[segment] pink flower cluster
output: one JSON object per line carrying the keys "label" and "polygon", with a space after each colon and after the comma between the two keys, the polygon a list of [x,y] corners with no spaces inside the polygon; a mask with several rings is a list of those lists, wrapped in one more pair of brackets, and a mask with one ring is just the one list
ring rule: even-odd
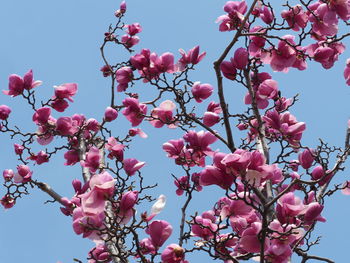
{"label": "pink flower cluster", "polygon": [[163,144],[163,150],[167,153],[169,158],[175,159],[175,163],[179,165],[194,166],[205,166],[205,157],[209,155],[210,156],[213,152],[209,146],[210,144],[214,143],[217,139],[212,133],[203,131],[198,132],[192,131],[188,131],[183,137],[183,139],[171,140]]}
{"label": "pink flower cluster", "polygon": [[42,84],[42,82],[40,81],[34,81],[33,74],[32,70],[29,70],[24,76],[23,78],[15,74],[10,75],[9,78],[9,90],[3,90],[3,94],[11,96],[14,97],[23,94],[24,90],[28,90],[28,91]]}
{"label": "pink flower cluster", "polygon": [[235,52],[233,57],[228,61],[223,61],[220,66],[221,71],[223,75],[227,78],[231,80],[235,80],[236,78],[237,70],[243,70],[247,65],[249,61],[249,55],[247,49],[243,48],[238,48]]}

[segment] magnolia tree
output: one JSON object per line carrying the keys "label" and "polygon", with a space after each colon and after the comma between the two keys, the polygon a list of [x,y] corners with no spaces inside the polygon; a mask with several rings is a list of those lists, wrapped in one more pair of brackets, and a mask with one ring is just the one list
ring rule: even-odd
{"label": "magnolia tree", "polygon": [[[11,105],[0,105],[0,132],[8,135],[13,140],[14,152],[18,159],[18,167],[4,167],[1,204],[6,209],[16,209],[16,204],[37,188],[48,195],[63,215],[71,218],[73,232],[92,241],[92,249],[86,253],[88,262],[140,262],[187,263],[191,254],[203,253],[208,259],[232,263],[251,260],[278,263],[295,261],[306,262],[310,260],[334,262],[330,259],[314,255],[310,248],[320,241],[312,235],[318,225],[326,221],[322,214],[327,199],[339,191],[350,195],[350,183],[344,180],[339,184],[332,183],[342,169],[349,153],[350,127],[344,134],[344,147],[331,147],[321,139],[317,147],[309,147],[301,140],[307,125],[292,114],[297,97],[284,97],[280,85],[267,71],[287,73],[290,69],[307,70],[307,64],[320,63],[324,69],[330,69],[344,51],[350,16],[350,0],[299,1],[275,3],[258,0],[245,1],[227,1],[223,14],[217,18],[218,30],[233,37],[213,63],[216,83],[207,84],[192,78],[195,68],[207,56],[198,45],[189,50],[180,50],[177,56],[170,52],[158,54],[149,49],[138,47],[141,24],[126,21],[127,5],[123,1],[115,14],[116,22],[109,26],[100,49],[103,62],[100,73],[110,80],[110,98],[106,99],[104,116],[95,119],[79,114],[68,116],[63,114],[73,101],[78,88],[77,83],[65,83],[54,87],[53,96],[39,102],[37,93],[41,84],[30,70],[23,75],[10,74],[8,88],[3,93],[25,103],[33,113],[32,120],[37,127],[35,131],[11,124]],[[169,159],[168,165],[180,167],[182,173],[169,175],[175,186],[170,193],[179,197],[183,202],[178,225],[171,225],[161,213],[166,204],[166,195],[155,196],[151,193],[157,185],[145,185],[142,169],[145,164],[130,149],[136,135],[145,139],[167,129],[177,129],[182,133],[182,137],[163,142],[163,149],[154,148],[149,151],[162,151]],[[73,196],[64,197],[35,173],[36,166],[46,163],[55,155],[62,155],[65,160],[61,165],[81,167],[80,178],[67,183],[75,191]],[[211,185],[219,190],[222,197],[207,204],[206,211],[189,211],[189,205],[202,196],[200,192]],[[105,53],[107,46],[113,46],[129,54],[125,61],[119,61]],[[244,98],[228,96],[225,89],[233,85],[246,91]],[[123,117],[130,123],[130,128],[125,135],[116,127]],[[350,59],[342,73],[346,84],[350,86]],[[139,126],[147,122],[154,127],[154,134],[147,135]],[[244,112],[235,112],[230,106],[243,101],[245,106]],[[147,85],[147,96],[143,92],[135,93],[134,87]],[[151,204],[151,211],[144,209],[145,202]],[[235,130],[241,131],[242,137],[233,136]],[[39,144],[41,151],[33,151]]]}

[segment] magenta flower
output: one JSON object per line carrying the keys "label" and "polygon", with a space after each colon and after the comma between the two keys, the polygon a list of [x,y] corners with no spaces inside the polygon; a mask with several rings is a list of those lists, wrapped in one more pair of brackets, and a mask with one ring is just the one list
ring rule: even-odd
{"label": "magenta flower", "polygon": [[174,182],[175,186],[177,187],[176,192],[177,195],[180,196],[184,193],[184,191],[189,189],[190,185],[188,176],[182,176],[182,177],[175,179]]}
{"label": "magenta flower", "polygon": [[47,107],[43,107],[38,109],[37,109],[32,118],[33,122],[34,122],[39,125],[39,124],[42,125],[48,124],[47,123],[50,117],[51,111],[51,109]]}
{"label": "magenta flower", "polygon": [[326,69],[327,69],[331,68],[338,59],[339,55],[343,53],[345,49],[345,47],[341,42],[337,43],[325,44],[324,40],[317,43],[307,46],[306,49],[307,53],[316,61],[322,64],[322,66]]}
{"label": "magenta flower", "polygon": [[150,54],[151,54],[149,49],[142,49],[140,53],[135,55],[130,58],[130,61],[133,67],[139,70],[141,70],[150,66]]}
{"label": "magenta flower", "polygon": [[169,223],[163,220],[156,220],[149,224],[149,225],[147,229],[146,228],[146,233],[149,234],[152,242],[157,251],[159,249],[170,236],[172,233],[173,228],[172,227]]}
{"label": "magenta flower", "polygon": [[144,116],[147,112],[147,106],[144,104],[140,104],[138,100],[134,98],[127,98],[123,100],[123,104],[126,108],[122,112],[125,117],[131,122],[132,126],[136,126],[140,124],[143,120]]}
{"label": "magenta flower", "polygon": [[133,72],[131,68],[129,67],[122,67],[116,71],[116,80],[118,83],[117,90],[120,92],[125,91],[128,86],[128,83],[132,81],[133,79]]}
{"label": "magenta flower", "polygon": [[151,61],[154,63],[154,67],[161,73],[167,72],[168,73],[173,73],[175,68],[174,61],[174,55],[171,53],[167,52],[158,57],[155,53],[152,53],[150,57]]}
{"label": "magenta flower", "polygon": [[88,255],[89,259],[88,263],[98,263],[100,262],[107,263],[111,261],[111,258],[107,247],[103,244],[98,244],[98,245],[89,251]]}
{"label": "magenta flower", "polygon": [[224,189],[228,189],[232,184],[234,180],[234,176],[231,175],[226,172],[226,168],[222,162],[222,161],[226,155],[225,153],[215,152],[213,156],[213,165],[209,166],[206,166],[205,169],[200,172],[199,183],[201,186],[216,185],[217,185]]}
{"label": "magenta flower", "polygon": [[11,181],[14,176],[14,173],[12,169],[7,169],[3,171],[3,177],[5,181]]}
{"label": "magenta flower", "polygon": [[125,171],[128,176],[132,176],[133,175],[145,165],[145,162],[141,162],[136,159],[132,158],[128,158],[130,159],[125,159],[123,162],[123,167]]}
{"label": "magenta flower", "polygon": [[64,112],[65,110],[69,105],[67,101],[63,99],[61,99],[55,98],[53,102],[52,102],[50,106],[54,109],[59,112]]}
{"label": "magenta flower", "polygon": [[249,57],[249,53],[248,53],[247,49],[243,48],[239,48],[235,51],[233,59],[232,57],[231,59],[231,63],[238,69],[244,69],[247,65],[249,61],[248,62]]}
{"label": "magenta flower", "polygon": [[176,244],[171,244],[165,248],[161,255],[162,263],[187,263],[189,262],[185,260],[185,255],[184,250],[183,248]]}
{"label": "magenta flower", "polygon": [[220,65],[220,69],[223,75],[227,78],[231,80],[235,80],[236,78],[237,70],[233,63],[230,61],[223,61]]}
{"label": "magenta flower", "polygon": [[181,156],[183,152],[184,145],[184,141],[183,139],[179,139],[177,140],[171,140],[163,144],[163,149],[167,154],[168,157],[171,158],[175,159]]}
{"label": "magenta flower", "polygon": [[90,148],[86,155],[86,157],[84,161],[81,161],[81,165],[84,167],[89,168],[90,172],[94,172],[98,169],[100,165],[100,161],[101,157],[100,154],[100,150],[96,147],[94,146]]}
{"label": "magenta flower", "polygon": [[108,158],[112,159],[116,158],[115,159],[119,161],[123,161],[124,155],[124,150],[125,146],[122,144],[118,143],[116,139],[114,137],[110,137],[105,147],[109,152],[108,157]]}
{"label": "magenta flower", "polygon": [[274,16],[270,8],[266,6],[262,7],[259,13],[261,14],[259,15],[263,22],[265,22],[267,24],[271,24],[273,22],[274,18]]}
{"label": "magenta flower", "polygon": [[121,39],[121,43],[122,43],[128,48],[130,48],[134,46],[139,43],[140,39],[138,36],[123,35]]}
{"label": "magenta flower", "polygon": [[2,206],[6,209],[12,208],[15,204],[15,199],[8,194],[4,196],[0,201],[1,205],[4,205]]}
{"label": "magenta flower", "polygon": [[[329,182],[332,178],[334,174],[333,174],[329,172],[331,171],[327,170],[325,174],[325,172],[322,166],[321,165],[317,165],[313,170],[311,174],[312,179],[315,180],[321,180],[317,183],[321,186]],[[329,174],[326,177],[326,173]],[[323,178],[322,179],[322,180],[319,179]]]}
{"label": "magenta flower", "polygon": [[125,26],[126,30],[127,28],[127,33],[131,36],[135,35],[141,32],[142,32],[142,28],[140,24],[138,23],[132,23],[134,24],[126,25]]}
{"label": "magenta flower", "polygon": [[209,84],[200,84],[200,82],[195,82],[192,87],[191,91],[196,101],[197,102],[199,103],[211,96],[211,95],[213,91],[213,87]]}
{"label": "magenta flower", "polygon": [[344,77],[346,81],[346,84],[350,86],[350,59],[347,59],[346,64],[346,66],[344,70]]}
{"label": "magenta flower", "polygon": [[336,16],[336,12],[330,9],[330,8],[327,3],[320,2],[316,2],[312,4],[307,7],[314,12],[309,14],[309,20],[312,24],[312,29],[315,34],[321,36],[319,37],[329,36],[335,36],[338,30],[338,20]]}
{"label": "magenta flower", "polygon": [[15,74],[10,75],[9,80],[9,90],[3,90],[3,94],[11,96],[14,97],[19,95],[22,94],[24,90],[30,90],[42,84],[42,82],[40,81],[34,81],[33,78],[33,74],[32,70],[29,70],[24,76],[23,78]]}
{"label": "magenta flower", "polygon": [[262,61],[267,64],[270,64],[271,68],[275,71],[281,71],[287,73],[289,69],[289,67],[293,66],[296,60],[297,53],[295,49],[292,45],[295,45],[294,38],[294,36],[290,35],[285,35],[282,40],[280,40],[278,44],[277,49],[273,49],[269,51],[264,53],[262,57]]}
{"label": "magenta flower", "polygon": [[71,150],[67,151],[64,155],[64,157],[66,161],[64,164],[65,165],[73,165],[80,161],[79,154],[80,153],[76,150]]}
{"label": "magenta flower", "polygon": [[131,218],[134,214],[134,210],[133,208],[137,202],[138,200],[138,192],[136,191],[130,191],[123,194],[119,205],[118,217],[119,217],[121,221],[118,223],[122,224],[126,224]]}
{"label": "magenta flower", "polygon": [[342,20],[347,21],[349,18],[350,20],[350,4],[348,0],[333,0],[329,2],[329,7],[337,13],[337,14]]}
{"label": "magenta flower", "polygon": [[287,223],[296,223],[298,219],[296,217],[303,214],[304,212],[305,207],[300,198],[296,196],[293,192],[289,192],[284,195],[278,200],[276,208],[277,217],[278,219],[282,224]]}
{"label": "magenta flower", "polygon": [[30,156],[28,159],[32,160],[36,162],[36,164],[41,165],[39,164],[45,163],[49,161],[49,157],[47,153],[43,151],[40,151],[38,154]]}
{"label": "magenta flower", "polygon": [[[154,108],[151,113],[151,116],[155,119],[150,121],[150,122],[154,127],[159,128],[163,127],[165,125],[163,124],[168,124],[174,121],[173,112],[176,107],[176,105],[170,100],[166,100],[160,104],[158,108]],[[173,124],[169,124],[169,128],[173,128],[177,127]]]}
{"label": "magenta flower", "polygon": [[142,239],[140,242],[141,253],[145,255],[146,254],[155,254],[156,252],[156,250],[150,238],[144,238],[146,239]]}
{"label": "magenta flower", "polygon": [[218,123],[219,123],[220,119],[220,116],[218,114],[211,112],[205,112],[203,118],[203,122],[206,126],[210,127]]}
{"label": "magenta flower", "polygon": [[186,53],[183,49],[179,49],[179,51],[182,56],[179,60],[177,65],[179,71],[183,71],[186,67],[187,65],[192,64],[194,65],[197,64],[205,57],[206,53],[206,52],[199,54],[199,46],[196,46],[188,51],[188,53]]}
{"label": "magenta flower", "polygon": [[11,112],[10,106],[9,108],[7,105],[0,105],[0,120],[6,120],[9,116],[9,115]]}
{"label": "magenta flower", "polygon": [[67,84],[62,84],[58,86],[54,86],[55,92],[55,98],[63,99],[67,99],[71,102],[73,102],[73,98],[72,97],[77,93],[78,87],[76,83],[65,83]]}
{"label": "magenta flower", "polygon": [[142,138],[147,138],[148,136],[144,131],[139,128],[132,128],[130,129],[129,130],[129,135],[133,137],[137,135],[138,135]]}
{"label": "magenta flower", "polygon": [[72,135],[79,130],[73,122],[72,118],[68,117],[61,117],[57,120],[56,125],[56,131],[63,136]]}
{"label": "magenta flower", "polygon": [[17,173],[15,173],[14,178],[14,182],[17,183],[26,183],[30,181],[31,180],[32,172],[28,166],[24,165],[18,165],[17,168]]}
{"label": "magenta flower", "polygon": [[244,15],[247,10],[247,6],[245,1],[228,1],[224,6],[224,11],[228,13],[227,15],[223,15],[217,18],[216,23],[220,22],[219,29],[221,32],[230,31],[237,29],[240,27],[244,18]]}
{"label": "magenta flower", "polygon": [[[266,40],[265,38],[255,35],[253,35],[249,37],[250,41],[249,48],[248,46],[249,53],[251,56],[260,57],[261,55],[262,48],[265,46]],[[260,26],[256,26],[252,28],[251,28],[249,32],[252,33],[258,32],[259,33],[265,33],[266,31],[265,29]]]}
{"label": "magenta flower", "polygon": [[307,25],[308,20],[308,16],[304,10],[303,10],[301,5],[295,5],[297,6],[293,6],[291,9],[287,10],[283,10],[281,14],[281,17],[286,20],[289,26],[290,27],[295,31],[299,31],[301,27],[302,28],[305,28]]}
{"label": "magenta flower", "polygon": [[258,237],[258,235],[262,227],[260,222],[254,222],[242,232],[241,238],[239,242],[239,247],[244,250],[244,251],[253,253],[261,251],[260,250],[260,243]]}
{"label": "magenta flower", "polygon": [[299,153],[298,157],[299,163],[304,169],[307,169],[311,167],[313,162],[314,162],[315,156],[314,158],[315,152],[313,149],[305,149],[303,152]]}
{"label": "magenta flower", "polygon": [[[276,81],[271,79],[266,79],[257,87],[256,92],[256,99],[257,105],[259,109],[265,109],[268,105],[269,104],[268,99],[274,99],[277,97],[278,93],[278,85]],[[252,103],[252,99],[249,93],[247,93],[244,100],[245,100],[245,104],[250,104]]]}
{"label": "magenta flower", "polygon": [[196,216],[192,223],[191,229],[191,233],[193,236],[197,236],[204,239],[205,240],[209,240],[214,237],[214,233],[217,231],[218,227],[219,226],[215,223],[216,219],[214,211],[210,210],[205,212],[200,216]]}
{"label": "magenta flower", "polygon": [[110,122],[116,119],[118,115],[118,111],[114,109],[111,107],[107,107],[105,111],[104,118],[104,119],[106,122]]}

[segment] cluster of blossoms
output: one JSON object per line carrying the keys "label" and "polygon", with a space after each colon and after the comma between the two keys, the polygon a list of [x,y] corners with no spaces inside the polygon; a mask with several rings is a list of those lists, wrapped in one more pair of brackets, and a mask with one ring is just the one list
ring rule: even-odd
{"label": "cluster of blossoms", "polygon": [[[324,144],[314,148],[303,147],[301,140],[307,124],[298,120],[289,111],[297,99],[282,97],[282,87],[262,68],[268,64],[274,72],[287,72],[292,68],[305,71],[308,60],[320,63],[324,69],[330,69],[346,48],[341,41],[350,34],[340,35],[339,22],[350,20],[350,0],[302,2],[294,6],[284,5],[279,17],[270,3],[255,0],[250,8],[244,0],[227,2],[224,6],[225,14],[217,19],[220,32],[236,31],[234,38],[214,65],[218,86],[190,80],[190,71],[207,56],[197,45],[188,51],[179,50],[180,58],[176,61],[174,54],[169,52],[159,55],[149,49],[132,50],[141,39],[137,36],[143,30],[139,23],[125,24],[121,21],[127,11],[124,0],[115,14],[118,23],[106,33],[101,50],[105,64],[101,69],[104,77],[110,77],[112,84],[111,101],[100,121],[77,114],[55,118],[52,109],[60,113],[66,110],[78,90],[77,83],[66,83],[54,87],[54,95],[37,108],[34,88],[43,83],[34,79],[32,69],[23,76],[9,75],[9,89],[2,92],[6,95],[22,97],[33,109],[32,120],[38,130],[27,133],[10,127],[11,107],[0,104],[0,132],[7,133],[12,137],[21,137],[21,144],[14,144],[14,151],[20,163],[15,170],[7,169],[3,171],[4,186],[7,191],[0,201],[5,210],[11,208],[23,194],[28,194],[27,186],[38,187],[61,204],[61,213],[72,218],[73,232],[95,242],[95,247],[88,252],[89,263],[127,262],[131,259],[152,263],[159,257],[162,263],[188,263],[184,256],[197,250],[208,254],[213,259],[219,259],[226,263],[233,263],[254,258],[261,262],[278,263],[289,263],[293,253],[297,253],[306,262],[311,245],[304,240],[313,230],[317,222],[327,221],[322,215],[326,196],[340,190],[345,194],[350,194],[349,180],[325,193],[332,179],[341,168],[350,152],[348,141],[345,149],[331,148]],[[137,213],[145,202],[155,200],[145,192],[155,186],[144,186],[141,170],[145,163],[135,158],[126,158],[134,136],[147,137],[139,126],[147,122],[155,128],[166,127],[185,131],[182,138],[169,140],[163,144],[163,150],[183,171],[180,177],[173,175],[176,195],[186,200],[181,210],[180,230],[178,244],[167,242],[175,231],[168,221],[154,218],[165,208],[165,196],[161,195],[153,205],[150,212]],[[83,180],[73,179],[74,194],[71,198],[61,197],[46,184],[33,177],[31,165],[41,165],[49,162],[51,157],[63,150],[64,166],[81,165]],[[188,206],[196,192],[207,191],[211,187],[218,187],[224,194],[213,206],[201,214],[188,215]],[[231,83],[243,85],[247,92],[242,100],[248,111],[241,114],[231,114],[229,104],[225,100],[222,75]],[[104,53],[105,44],[117,44],[131,53],[127,60],[119,63],[110,63]],[[156,88],[157,94],[153,100],[144,102],[140,93],[128,93],[137,82]],[[114,135],[108,126],[124,117],[131,127],[125,136]],[[198,105],[212,96],[217,88],[220,102],[211,101],[204,105],[205,113],[199,117],[196,112]],[[236,147],[231,129],[232,121],[246,135]],[[350,61],[348,58],[344,72],[345,83],[350,86]],[[239,48],[235,49],[231,58],[226,59],[233,46],[242,38]],[[33,152],[31,145],[35,143],[48,148]],[[329,166],[335,152],[337,160],[333,169]],[[120,105],[115,105],[115,90],[118,96]],[[115,33],[119,30],[125,33],[120,37]],[[274,144],[281,148],[275,151]],[[225,150],[214,148],[224,146]],[[199,125],[202,130],[195,130]],[[273,162],[272,155],[277,155]]]}

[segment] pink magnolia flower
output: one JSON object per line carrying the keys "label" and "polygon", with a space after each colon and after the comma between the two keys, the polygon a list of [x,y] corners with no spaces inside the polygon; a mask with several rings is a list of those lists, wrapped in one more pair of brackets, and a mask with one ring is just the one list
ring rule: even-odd
{"label": "pink magnolia flower", "polygon": [[314,154],[315,156],[315,151],[312,149],[305,149],[303,152],[299,153],[298,157],[299,163],[304,169],[307,169],[311,167],[315,159]]}
{"label": "pink magnolia flower", "polygon": [[69,105],[67,101],[63,99],[55,98],[51,104],[50,105],[52,108],[59,112],[64,112],[65,110]]}
{"label": "pink magnolia flower", "polygon": [[0,120],[6,120],[9,116],[9,115],[11,112],[10,106],[9,108],[7,105],[0,105]]}
{"label": "pink magnolia flower", "polygon": [[222,111],[220,104],[213,101],[209,103],[207,109],[207,113],[206,111],[203,117],[203,123],[208,126],[210,127],[214,125],[220,121],[220,117],[219,114],[223,112]]}
{"label": "pink magnolia flower", "polygon": [[170,236],[172,233],[173,228],[172,227],[169,223],[163,220],[156,220],[149,224],[149,225],[147,229],[146,228],[146,233],[149,234],[152,242],[157,251],[159,249]]}
{"label": "pink magnolia flower", "polygon": [[209,132],[203,131],[203,130],[198,132],[191,130],[190,129],[183,137],[185,141],[190,145],[187,146],[195,151],[203,153],[207,155],[212,155],[213,152],[209,146],[211,144],[212,144],[217,141],[217,137],[211,133]]}
{"label": "pink magnolia flower", "polygon": [[130,48],[134,46],[139,43],[140,39],[138,36],[123,35],[121,39],[121,43],[122,43],[128,48]]}
{"label": "pink magnolia flower", "polygon": [[42,125],[48,124],[47,123],[50,117],[51,111],[51,109],[47,107],[43,107],[38,109],[37,109],[32,118],[33,122],[34,122],[39,125],[39,124]]}
{"label": "pink magnolia flower", "polygon": [[23,93],[24,90],[29,90],[34,88],[42,84],[42,82],[40,81],[34,81],[33,78],[33,74],[32,70],[29,70],[24,76],[23,78],[15,74],[10,75],[9,80],[9,90],[3,90],[3,94],[11,96],[14,97],[19,95]]}
{"label": "pink magnolia flower", "polygon": [[346,66],[344,70],[344,77],[346,81],[346,84],[350,86],[350,59],[347,59],[346,64]]}
{"label": "pink magnolia flower", "polygon": [[161,255],[162,263],[187,263],[189,262],[185,260],[185,252],[183,248],[176,244],[171,244],[165,248]]}
{"label": "pink magnolia flower", "polygon": [[[90,131],[95,132],[99,131],[100,127],[100,125],[98,121],[95,119],[91,118],[86,121],[86,127],[85,127],[87,131]],[[81,126],[80,124],[79,126]]]}
{"label": "pink magnolia flower", "polygon": [[97,263],[101,262],[106,263],[111,262],[111,258],[107,247],[103,244],[98,244],[98,245],[89,251],[88,255],[89,259],[88,263]]}
{"label": "pink magnolia flower", "polygon": [[179,71],[183,71],[187,65],[192,64],[194,65],[197,64],[205,57],[206,53],[206,52],[199,54],[199,46],[195,46],[195,47],[189,50],[187,54],[183,49],[179,49],[179,51],[182,56],[179,60],[177,65]]}
{"label": "pink magnolia flower", "polygon": [[23,153],[24,147],[23,146],[18,144],[14,144],[14,150],[16,155],[21,155]]}
{"label": "pink magnolia flower", "polygon": [[305,28],[307,25],[308,20],[308,16],[304,10],[303,10],[301,5],[298,5],[294,6],[288,10],[283,10],[281,14],[281,17],[286,20],[289,26],[290,27],[295,31],[299,31],[301,27],[302,28]]}
{"label": "pink magnolia flower", "polygon": [[116,160],[121,161],[123,161],[124,155],[124,150],[125,146],[122,144],[118,143],[116,139],[114,137],[110,137],[108,140],[106,145],[105,148],[109,151],[108,158],[112,159],[116,158]]}
{"label": "pink magnolia flower", "polygon": [[216,23],[220,22],[219,30],[222,32],[227,31],[231,31],[239,28],[241,25],[244,18],[244,15],[247,10],[247,6],[245,1],[228,1],[224,6],[224,11],[228,13],[227,15],[223,15],[217,18]]}
{"label": "pink magnolia flower", "polygon": [[61,135],[66,136],[73,135],[74,133],[78,131],[78,129],[72,119],[73,118],[67,117],[61,117],[57,120],[56,125],[56,131]]}
{"label": "pink magnolia flower", "polygon": [[183,176],[179,178],[176,178],[174,181],[175,186],[177,187],[176,193],[179,197],[180,196],[184,193],[184,191],[189,189],[190,188],[189,177],[187,176]]}
{"label": "pink magnolia flower", "polygon": [[[321,180],[317,183],[321,186],[329,182],[332,178],[334,174],[332,173],[328,170],[325,172],[322,166],[321,165],[317,165],[313,170],[311,174],[312,179],[315,180]],[[326,172],[328,174],[326,177]],[[319,179],[323,178],[322,179],[322,180]]]}
{"label": "pink magnolia flower", "polygon": [[276,212],[278,220],[283,224],[286,223],[290,223],[294,224],[298,222],[297,216],[302,215],[304,212],[305,206],[302,202],[300,198],[296,196],[293,192],[290,192],[285,194],[278,200],[276,208]]}
{"label": "pink magnolia flower", "polygon": [[199,103],[211,96],[211,95],[213,91],[213,87],[209,84],[200,84],[200,82],[195,82],[192,87],[191,91],[196,101],[197,102]]}
{"label": "pink magnolia flower", "polygon": [[[257,105],[259,109],[265,109],[268,105],[269,104],[268,99],[274,99],[277,97],[278,93],[278,83],[274,80],[270,79],[266,79],[257,87],[256,92],[256,99]],[[246,105],[247,104],[251,104],[252,103],[252,99],[249,93],[247,93],[244,100]]]}
{"label": "pink magnolia flower", "polygon": [[90,172],[94,172],[99,168],[100,164],[101,155],[100,157],[100,150],[96,147],[94,146],[90,148],[86,155],[86,157],[84,161],[81,161],[81,165],[84,167],[89,168]]}
{"label": "pink magnolia flower", "polygon": [[131,68],[129,67],[122,67],[116,71],[116,80],[118,83],[117,89],[119,93],[120,92],[125,91],[128,86],[128,83],[132,81],[133,79],[133,72]]}
{"label": "pink magnolia flower", "polygon": [[120,5],[120,7],[115,13],[116,16],[118,17],[124,14],[126,11],[127,10],[126,1],[122,1]]}
{"label": "pink magnolia flower", "polygon": [[115,183],[113,178],[107,171],[102,173],[93,175],[89,182],[90,191],[80,195],[81,199],[81,208],[85,215],[92,216],[97,216],[101,213],[104,213],[105,201],[113,195],[115,190]]}
{"label": "pink magnolia flower", "polygon": [[133,67],[139,70],[141,70],[150,66],[150,55],[151,53],[149,49],[142,49],[140,53],[135,55],[130,58],[130,61]]}
{"label": "pink magnolia flower", "polygon": [[150,238],[146,238],[142,240],[141,239],[140,244],[141,252],[143,255],[148,254],[154,254],[156,253],[156,249],[152,243],[152,242]]}
{"label": "pink magnolia flower", "polygon": [[[266,41],[266,39],[257,35],[251,35],[253,36],[249,36],[250,41],[248,49],[250,55],[256,57],[260,57],[261,55],[262,49],[265,45]],[[260,26],[256,26],[252,28],[251,28],[249,32],[252,33],[259,33],[263,34],[267,31],[265,29]]]}
{"label": "pink magnolia flower", "polygon": [[171,158],[175,159],[181,156],[183,152],[184,145],[184,141],[183,139],[179,139],[177,140],[171,140],[163,144],[163,149],[167,154],[168,157]]}
{"label": "pink magnolia flower", "polygon": [[247,49],[243,48],[239,48],[235,51],[233,59],[232,57],[231,59],[231,63],[238,69],[244,69],[247,65],[249,61],[248,62],[249,57],[249,53],[248,53]]}
{"label": "pink magnolia flower", "polygon": [[337,13],[337,14],[342,20],[347,21],[349,18],[350,20],[350,4],[348,0],[333,0],[329,2],[329,7]]}
{"label": "pink magnolia flower", "polygon": [[71,102],[73,102],[73,98],[72,97],[77,93],[78,87],[76,83],[65,83],[67,84],[62,84],[58,86],[54,86],[55,92],[55,96],[54,98],[64,99],[68,99]]}
{"label": "pink magnolia flower", "polygon": [[239,247],[245,251],[248,252],[255,253],[260,251],[260,241],[259,243],[258,235],[262,227],[260,222],[254,222],[242,232],[241,238],[239,242]]}
{"label": "pink magnolia flower", "polygon": [[100,237],[98,233],[98,229],[102,227],[104,218],[105,217],[104,212],[94,215],[88,215],[84,213],[81,207],[78,207],[74,209],[73,214],[73,228],[74,232],[78,235],[83,234],[83,238],[87,237],[93,240],[100,240]]}
{"label": "pink magnolia flower", "polygon": [[158,56],[154,53],[153,52],[150,57],[151,61],[154,63],[155,68],[161,73],[167,72],[168,73],[173,73],[175,68],[174,61],[174,55],[168,51],[160,56]]}
{"label": "pink magnolia flower", "polygon": [[26,165],[18,165],[17,168],[17,173],[15,173],[14,178],[14,182],[17,183],[26,183],[30,181],[31,180],[32,172],[28,166]]}
{"label": "pink magnolia flower", "polygon": [[235,66],[232,62],[233,61],[223,61],[220,65],[220,69],[222,73],[227,79],[234,80],[236,79],[237,70]]}
{"label": "pink magnolia flower", "polygon": [[126,25],[125,26],[126,30],[127,28],[127,33],[132,36],[137,34],[141,32],[142,32],[142,28],[140,24],[138,23],[132,23],[134,24]]}
{"label": "pink magnolia flower", "polygon": [[226,154],[218,152],[215,152],[213,156],[213,165],[211,166],[206,166],[205,169],[200,172],[199,183],[203,186],[213,185],[217,185],[224,189],[228,189],[233,183],[234,179],[234,176],[226,172],[226,168],[222,162],[222,161],[226,155]]}
{"label": "pink magnolia flower", "polygon": [[[170,100],[166,100],[160,104],[158,108],[154,108],[151,113],[151,116],[155,119],[150,121],[150,122],[154,127],[159,128],[163,127],[164,125],[169,123],[173,121],[174,119],[173,115],[173,111],[176,107],[176,105]],[[170,124],[169,127],[172,128],[177,127],[173,124]]]}
{"label": "pink magnolia flower", "polygon": [[128,176],[132,176],[133,175],[145,165],[145,162],[141,162],[136,159],[132,158],[128,158],[130,159],[125,159],[123,162],[123,167],[125,171]]}
{"label": "pink magnolia flower", "polygon": [[215,223],[216,219],[214,211],[210,210],[205,212],[200,216],[196,216],[192,223],[191,230],[191,234],[202,238],[205,240],[209,240],[214,237],[214,233],[217,231],[218,227],[219,226]]}
{"label": "pink magnolia flower", "polygon": [[49,161],[49,157],[47,153],[43,151],[40,151],[38,154],[30,156],[28,159],[32,160],[36,162],[36,164],[41,165],[39,164],[45,163]]}
{"label": "pink magnolia flower", "polygon": [[322,66],[326,69],[327,69],[331,68],[338,59],[339,55],[343,53],[345,49],[345,47],[342,43],[338,42],[337,43],[325,44],[325,42],[321,41],[316,44],[312,44],[307,47],[306,48],[307,53],[316,61],[322,64]]}
{"label": "pink magnolia flower", "polygon": [[134,210],[133,208],[137,202],[138,200],[138,192],[136,191],[129,191],[123,194],[119,204],[118,218],[119,217],[121,221],[118,223],[122,224],[126,224],[131,218],[134,214]]}
{"label": "pink magnolia flower", "polygon": [[1,198],[3,199],[0,200],[1,206],[2,204],[5,209],[7,209],[12,208],[15,204],[15,199],[8,194]]}
{"label": "pink magnolia flower", "polygon": [[309,20],[312,24],[312,29],[315,34],[321,36],[321,37],[328,36],[333,36],[337,33],[338,29],[338,20],[336,16],[336,12],[333,10],[331,10],[327,3],[320,2],[316,2],[312,4],[307,7],[314,12],[309,14]]}
{"label": "pink magnolia flower", "polygon": [[100,70],[102,72],[104,77],[108,77],[109,76],[113,73],[112,70],[112,69],[110,65],[105,65],[101,67]]}
{"label": "pink magnolia flower", "polygon": [[137,135],[138,135],[142,138],[147,138],[148,136],[144,131],[139,128],[132,128],[130,129],[129,130],[129,135],[133,137]]}
{"label": "pink magnolia flower", "polygon": [[3,171],[3,177],[5,181],[11,181],[14,176],[14,173],[12,169],[7,169]]}
{"label": "pink magnolia flower", "polygon": [[271,68],[275,71],[281,71],[287,73],[289,69],[289,67],[293,66],[296,60],[297,52],[293,46],[291,45],[295,45],[294,38],[294,36],[290,35],[285,35],[282,40],[279,41],[277,48],[266,52],[262,55],[262,61],[266,64],[270,64]]}
{"label": "pink magnolia flower", "polygon": [[266,6],[263,6],[260,11],[259,13],[260,13],[259,17],[267,24],[271,24],[273,21],[275,17],[274,16],[270,8]]}
{"label": "pink magnolia flower", "polygon": [[106,122],[110,122],[116,119],[118,115],[118,111],[111,107],[107,107],[105,111],[104,118],[104,119]]}
{"label": "pink magnolia flower", "polygon": [[66,161],[64,164],[65,165],[73,165],[80,161],[79,154],[80,153],[76,150],[71,150],[67,151],[64,155],[64,157]]}
{"label": "pink magnolia flower", "polygon": [[123,100],[123,104],[126,108],[122,112],[125,117],[131,122],[132,126],[136,126],[140,124],[143,120],[144,116],[147,112],[147,106],[144,104],[140,104],[138,100],[134,98],[127,98]]}

